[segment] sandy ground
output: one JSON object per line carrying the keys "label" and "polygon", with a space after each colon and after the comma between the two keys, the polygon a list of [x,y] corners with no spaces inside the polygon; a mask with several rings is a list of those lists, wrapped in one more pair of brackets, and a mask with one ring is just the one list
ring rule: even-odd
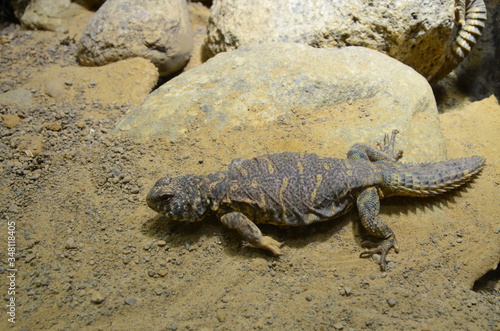
{"label": "sandy ground", "polygon": [[[25,31],[15,26],[7,28],[0,38],[1,56],[1,92],[24,89],[31,92],[32,106],[12,103],[1,107],[0,142],[0,226],[0,292],[9,304],[8,224],[15,223],[15,324],[4,311],[0,317],[0,329],[178,330],[297,329],[313,330],[402,329],[441,330],[445,329],[496,330],[500,328],[500,287],[497,272],[487,272],[496,267],[500,258],[499,155],[500,106],[494,96],[470,103],[465,96],[451,94],[441,109],[440,119],[450,158],[478,154],[487,157],[487,166],[478,178],[458,191],[441,197],[424,199],[394,198],[383,201],[381,214],[392,226],[398,237],[401,248],[399,255],[391,252],[388,272],[381,272],[373,260],[359,258],[361,237],[355,212],[335,221],[294,229],[261,226],[263,232],[285,243],[284,255],[278,258],[243,244],[237,235],[212,219],[196,224],[171,223],[149,210],[143,198],[159,176],[211,172],[223,169],[236,154],[254,154],[283,145],[280,137],[271,137],[268,146],[252,146],[250,139],[232,131],[234,144],[228,145],[198,137],[177,141],[156,141],[141,143],[113,136],[114,125],[145,93],[118,93],[116,99],[110,97],[110,91],[138,91],[136,79],[99,80],[94,71],[78,68],[75,58],[76,46],[65,38],[78,35],[91,14],[76,18],[68,34],[38,31]],[[47,95],[47,86],[60,78],[58,71],[66,75],[57,98]],[[313,149],[304,142],[304,148]]]}

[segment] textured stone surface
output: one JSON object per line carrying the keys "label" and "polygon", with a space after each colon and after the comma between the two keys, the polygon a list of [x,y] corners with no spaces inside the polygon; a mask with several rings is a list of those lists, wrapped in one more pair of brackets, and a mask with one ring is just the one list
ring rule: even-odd
{"label": "textured stone surface", "polygon": [[354,0],[331,1],[327,0],[304,1],[300,0],[281,1],[269,0],[257,0],[241,2],[222,0],[215,0],[211,10],[207,39],[207,45],[211,52],[217,53],[233,49],[248,43],[272,41],[283,42],[298,42],[317,47],[346,46],[363,46],[381,51],[412,67],[429,80],[440,68],[448,51],[447,46],[451,43],[454,26],[454,0],[421,1],[403,0],[384,0],[380,1]]}
{"label": "textured stone surface", "polygon": [[170,74],[182,68],[189,59],[193,46],[188,13],[185,0],[139,0],[131,2],[116,0],[109,0],[104,3],[91,20],[84,31],[79,44],[78,57],[80,64],[88,66],[101,65],[127,58],[140,56],[148,59],[156,65],[161,75]]}
{"label": "textured stone surface", "polygon": [[397,127],[402,133],[399,147],[406,150],[405,161],[440,159],[446,155],[440,130],[437,111],[432,91],[426,80],[411,68],[379,52],[359,47],[349,47],[341,49],[319,49],[304,45],[283,43],[265,43],[244,46],[235,51],[219,54],[202,65],[176,77],[152,93],[141,106],[129,112],[117,127],[117,131],[142,139],[165,137],[174,140],[190,136],[202,137],[206,134],[213,139],[231,139],[231,132],[245,132],[259,143],[264,144],[271,134],[290,136],[289,140],[315,140],[343,153],[354,143],[379,137]]}
{"label": "textured stone surface", "polygon": [[55,31],[61,32],[65,31],[64,24],[65,21],[75,16],[85,9],[79,5],[69,0],[32,0],[25,9],[20,19],[21,23],[26,27],[30,29],[37,29]]}
{"label": "textured stone surface", "polygon": [[19,89],[17,90],[13,90],[0,94],[0,105],[11,107],[18,107],[24,109],[31,107],[33,103],[33,97],[32,93],[28,90],[24,89]]}

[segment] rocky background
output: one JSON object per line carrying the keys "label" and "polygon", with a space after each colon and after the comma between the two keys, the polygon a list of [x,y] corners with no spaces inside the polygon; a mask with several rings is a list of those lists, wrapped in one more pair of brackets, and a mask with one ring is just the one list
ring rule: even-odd
{"label": "rocky background", "polygon": [[[457,32],[454,1],[339,1],[335,7],[328,1],[289,1],[287,7],[276,1],[221,1],[187,2],[183,0],[121,1],[31,0],[2,3],[0,33],[0,193],[0,291],[6,305],[0,319],[0,329],[144,329],[161,330],[306,329],[311,330],[404,329],[498,329],[500,325],[500,291],[498,265],[500,259],[499,186],[500,88],[499,1],[486,1],[488,16],[483,34],[467,58],[449,76],[436,81]],[[285,243],[284,255],[278,258],[243,244],[237,235],[212,218],[197,224],[171,223],[147,208],[144,199],[152,184],[161,176],[214,172],[225,168],[234,157],[247,158],[269,152],[304,151],[341,158],[355,142],[374,142],[394,128],[401,129],[397,147],[406,150],[403,160],[419,162],[478,154],[487,157],[486,167],[478,178],[460,190],[435,198],[394,198],[383,200],[381,213],[397,234],[401,253],[391,252],[388,272],[381,272],[373,260],[360,258],[362,236],[355,211],[338,220],[291,230],[262,225],[263,232]],[[15,295],[9,294],[8,236],[7,223],[16,222]],[[15,323],[8,314],[11,297],[15,298]]]}

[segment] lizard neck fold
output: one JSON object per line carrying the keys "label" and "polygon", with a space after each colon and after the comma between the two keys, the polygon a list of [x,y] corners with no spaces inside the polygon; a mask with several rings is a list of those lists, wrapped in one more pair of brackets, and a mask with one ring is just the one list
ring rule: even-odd
{"label": "lizard neck fold", "polygon": [[221,171],[209,174],[205,178],[205,192],[207,192],[207,199],[209,207],[213,212],[216,212],[227,194],[227,186],[228,188],[227,179],[227,171]]}
{"label": "lizard neck fold", "polygon": [[449,191],[458,187],[469,181],[480,172],[484,165],[485,161],[484,157],[474,156],[469,158],[451,159],[446,161],[430,163],[411,164],[383,161],[375,162],[381,171],[382,181],[380,189],[385,197],[392,196],[407,196],[420,197],[431,196]]}

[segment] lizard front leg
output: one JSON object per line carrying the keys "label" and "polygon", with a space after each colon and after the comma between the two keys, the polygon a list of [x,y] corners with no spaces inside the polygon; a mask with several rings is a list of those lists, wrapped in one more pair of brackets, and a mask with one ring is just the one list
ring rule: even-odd
{"label": "lizard front leg", "polygon": [[280,248],[283,244],[267,236],[263,236],[259,228],[250,220],[243,214],[239,212],[230,212],[219,217],[220,221],[229,228],[237,231],[243,239],[253,246],[269,250],[275,255],[281,255]]}
{"label": "lizard front leg", "polygon": [[377,238],[381,238],[382,240],[375,249],[362,252],[360,257],[372,256],[374,254],[381,254],[380,265],[385,272],[386,266],[386,255],[391,248],[395,249],[396,253],[398,252],[397,243],[395,236],[392,230],[378,215],[380,208],[380,202],[376,187],[372,187],[363,191],[357,198],[357,206],[360,219],[363,226],[371,235]]}

